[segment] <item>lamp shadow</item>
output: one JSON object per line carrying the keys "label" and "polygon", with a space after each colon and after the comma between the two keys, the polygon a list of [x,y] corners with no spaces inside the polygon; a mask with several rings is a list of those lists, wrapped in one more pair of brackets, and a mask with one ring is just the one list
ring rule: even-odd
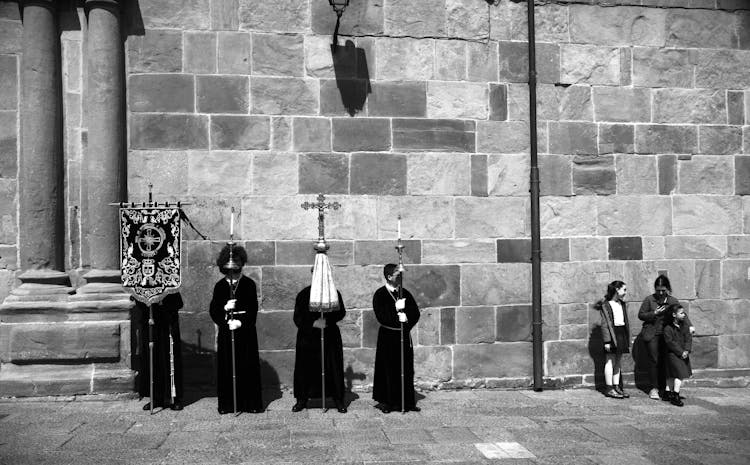
{"label": "lamp shadow", "polygon": [[368,95],[372,92],[366,55],[365,50],[355,46],[353,41],[347,40],[343,47],[336,44],[331,44],[331,51],[337,87],[341,96],[342,103],[349,115],[353,116],[363,110]]}

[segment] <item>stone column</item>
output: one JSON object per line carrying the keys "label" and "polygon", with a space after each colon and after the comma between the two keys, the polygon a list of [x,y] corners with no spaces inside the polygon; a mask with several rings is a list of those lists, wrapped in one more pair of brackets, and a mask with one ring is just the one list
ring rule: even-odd
{"label": "stone column", "polygon": [[21,131],[22,135],[22,153],[19,169],[19,246],[21,267],[24,271],[43,270],[63,271],[64,267],[63,173],[61,51],[58,26],[56,0],[31,0],[23,2],[23,31]]}
{"label": "stone column", "polygon": [[109,281],[108,276],[114,274],[114,281],[119,281],[119,222],[117,208],[108,204],[126,200],[125,138],[125,92],[124,47],[121,32],[121,0],[86,0],[85,5],[88,17],[88,28],[86,48],[88,74],[86,91],[88,139],[88,146],[84,155],[84,179],[82,197],[82,223],[83,265],[93,269],[85,276],[88,282]]}

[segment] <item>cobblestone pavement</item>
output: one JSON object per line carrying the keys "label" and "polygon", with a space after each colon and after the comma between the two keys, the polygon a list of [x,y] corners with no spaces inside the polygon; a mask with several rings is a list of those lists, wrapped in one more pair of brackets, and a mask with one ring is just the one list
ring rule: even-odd
{"label": "cobblestone pavement", "polygon": [[750,388],[688,388],[686,406],[679,408],[634,391],[631,400],[608,399],[592,389],[532,391],[473,390],[427,392],[419,403],[422,412],[384,414],[374,408],[368,393],[360,393],[347,414],[317,409],[291,413],[292,397],[290,393],[272,402],[262,414],[218,415],[215,398],[203,398],[186,406],[181,412],[166,410],[151,415],[141,410],[144,400],[0,401],[0,464],[136,464],[185,463],[193,464],[320,463],[443,463],[558,464],[668,464],[691,465],[696,464],[747,465],[750,461]]}

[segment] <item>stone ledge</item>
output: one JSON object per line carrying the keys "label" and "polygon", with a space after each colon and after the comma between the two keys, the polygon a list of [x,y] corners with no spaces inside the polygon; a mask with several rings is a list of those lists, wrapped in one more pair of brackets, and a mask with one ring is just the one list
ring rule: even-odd
{"label": "stone ledge", "polygon": [[83,366],[57,365],[26,365],[4,364],[0,370],[0,397],[18,397],[73,396],[101,393],[119,393],[133,391],[135,375],[133,371],[118,365],[113,366],[88,364]]}

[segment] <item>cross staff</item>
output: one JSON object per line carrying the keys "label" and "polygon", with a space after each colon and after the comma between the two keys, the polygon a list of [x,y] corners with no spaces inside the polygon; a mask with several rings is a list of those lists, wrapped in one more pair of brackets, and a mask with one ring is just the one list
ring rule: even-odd
{"label": "cross staff", "polygon": [[[398,298],[400,301],[403,297],[403,275],[404,271],[403,260],[403,249],[405,248],[402,242],[401,235],[401,215],[399,214],[397,219],[398,221],[398,234],[396,250],[398,251],[399,261],[397,270],[398,272]],[[405,364],[404,345],[404,323],[400,321],[400,352],[401,384],[401,410],[402,414],[405,413],[405,387],[404,382],[405,372],[404,368]]]}

